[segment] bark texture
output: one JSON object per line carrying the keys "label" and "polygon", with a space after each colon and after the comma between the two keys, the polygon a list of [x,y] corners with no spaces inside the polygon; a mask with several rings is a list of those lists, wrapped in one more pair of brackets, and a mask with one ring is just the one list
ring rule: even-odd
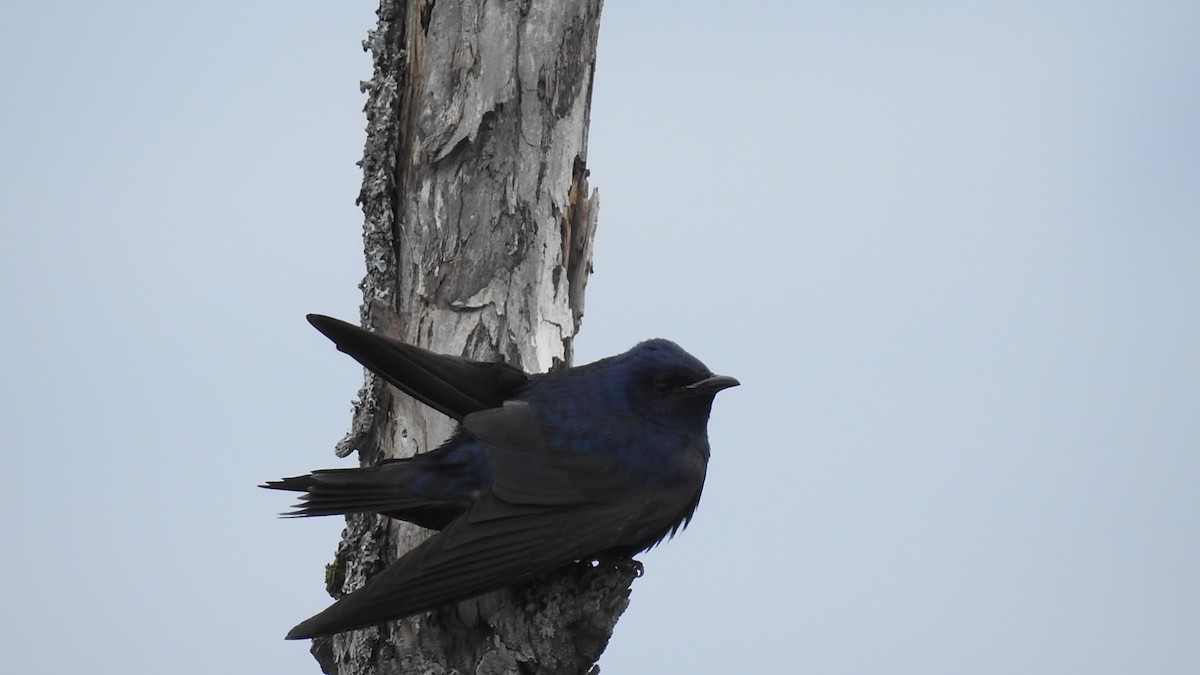
{"label": "bark texture", "polygon": [[[364,242],[367,270],[363,283],[363,325],[413,344],[479,359],[500,358],[531,372],[570,363],[572,340],[581,320],[599,201],[587,184],[586,149],[591,92],[601,0],[381,0],[378,25],[364,44],[374,58],[373,78],[366,83],[368,134],[363,161]],[[480,673],[581,673],[591,671],[628,599],[630,586],[640,567],[625,560],[577,565],[534,582],[420,616],[314,641],[313,652],[326,673]],[[450,434],[453,422],[391,390],[370,373],[355,404],[351,430],[336,451],[342,456],[357,450],[364,465],[433,448]],[[372,516],[352,516],[326,578],[334,597],[353,590],[427,535],[421,528]]]}

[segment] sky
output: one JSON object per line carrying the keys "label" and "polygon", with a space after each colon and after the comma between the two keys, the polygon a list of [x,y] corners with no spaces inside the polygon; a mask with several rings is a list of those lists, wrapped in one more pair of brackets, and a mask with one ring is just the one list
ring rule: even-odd
{"label": "sky", "polygon": [[[603,203],[577,363],[620,352],[645,337],[668,337],[744,386],[719,395],[709,426],[713,452],[704,498],[688,531],[640,557],[647,568],[600,664],[604,673],[1200,673],[1200,203],[1200,4],[1185,2],[664,2],[606,2],[596,71],[588,163]],[[7,671],[20,672],[318,673],[305,644],[281,639],[293,624],[327,605],[322,579],[342,526],[335,520],[277,520],[289,500],[255,487],[262,480],[343,464],[331,451],[346,430],[362,371],[303,321],[307,311],[355,319],[363,270],[357,197],[368,59],[359,46],[375,19],[372,2],[220,3],[12,3],[0,28],[0,299],[6,348],[0,354],[0,441],[7,479],[0,493],[0,623]]]}

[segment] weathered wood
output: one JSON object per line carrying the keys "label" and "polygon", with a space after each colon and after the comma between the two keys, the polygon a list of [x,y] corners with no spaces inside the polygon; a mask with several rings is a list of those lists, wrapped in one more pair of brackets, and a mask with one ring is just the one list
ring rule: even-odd
{"label": "weathered wood", "polygon": [[[544,370],[571,361],[571,341],[580,324],[598,209],[597,193],[588,191],[586,161],[587,131],[601,0],[531,0],[508,2],[477,0],[381,0],[378,25],[364,45],[374,54],[374,76],[366,83],[368,132],[363,162],[364,245],[367,264],[362,313],[363,325],[423,347],[482,359],[499,358],[530,371]],[[593,667],[625,605],[639,566],[629,560],[593,565],[583,563],[531,583],[421,616],[315,641],[313,651],[326,673],[582,673]],[[339,456],[357,450],[363,464],[430,449],[450,434],[452,422],[392,390],[369,374],[355,406],[350,434],[338,445]],[[333,596],[349,592],[427,535],[420,528],[375,517],[351,516],[326,582]]]}

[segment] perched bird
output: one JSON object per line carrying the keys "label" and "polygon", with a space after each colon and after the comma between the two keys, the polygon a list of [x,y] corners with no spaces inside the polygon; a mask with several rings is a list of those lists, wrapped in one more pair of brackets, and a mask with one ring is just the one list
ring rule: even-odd
{"label": "perched bird", "polygon": [[735,378],[717,375],[677,345],[662,339],[647,340],[622,354],[558,372],[528,375],[511,367],[434,354],[326,317],[310,315],[309,320],[346,352],[402,390],[461,422],[460,430],[438,449],[415,457],[360,469],[328,470],[268,483],[265,487],[306,492],[294,516],[373,511],[441,530],[355,590],[293,629],[286,637],[299,640],[404,617],[511,585],[569,563],[599,556],[633,556],[687,526],[699,501],[709,455],[706,424],[716,392],[739,384]]}

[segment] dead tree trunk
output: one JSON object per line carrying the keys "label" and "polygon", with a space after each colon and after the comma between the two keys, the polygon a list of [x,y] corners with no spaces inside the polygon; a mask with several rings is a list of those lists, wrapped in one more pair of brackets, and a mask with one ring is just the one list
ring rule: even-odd
{"label": "dead tree trunk", "polygon": [[[532,372],[570,362],[572,340],[581,318],[599,200],[587,185],[586,142],[601,0],[381,0],[378,25],[365,44],[374,56],[374,74],[366,87],[368,128],[360,199],[366,219],[363,325],[413,344],[481,359],[500,358]],[[593,667],[627,601],[636,563],[582,564],[524,585],[428,614],[314,641],[313,652],[326,673],[584,673]],[[339,456],[357,450],[364,465],[431,449],[451,433],[451,421],[394,391],[369,374],[355,406],[351,431],[338,447]],[[354,589],[427,535],[421,528],[376,517],[351,516],[326,580],[334,597]]]}

